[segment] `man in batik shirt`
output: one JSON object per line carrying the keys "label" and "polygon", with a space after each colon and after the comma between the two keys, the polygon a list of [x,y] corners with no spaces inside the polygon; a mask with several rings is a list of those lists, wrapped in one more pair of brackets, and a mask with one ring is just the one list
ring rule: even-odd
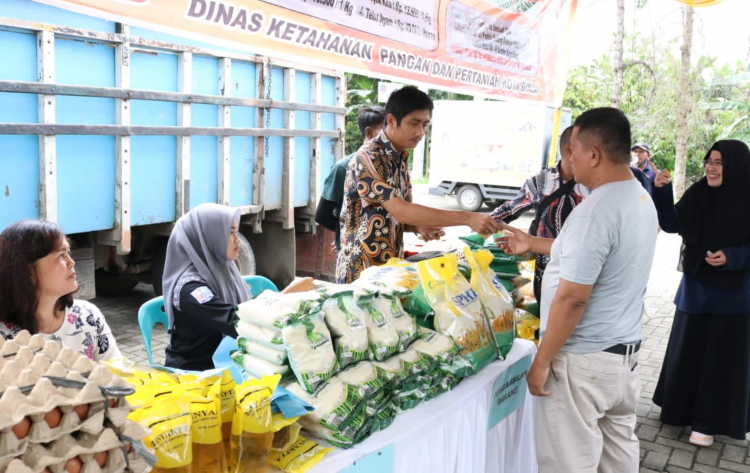
{"label": "man in batik shirt", "polygon": [[488,215],[468,212],[439,210],[412,203],[412,189],[408,168],[408,150],[416,147],[423,137],[430,122],[433,108],[432,100],[424,93],[413,87],[405,87],[391,94],[386,106],[386,127],[377,137],[364,144],[358,151],[347,167],[347,175],[344,185],[344,202],[340,217],[341,227],[341,249],[337,259],[336,282],[342,284],[354,282],[365,268],[385,264],[390,258],[403,257],[403,231],[415,232],[427,241],[439,238],[442,233],[442,227],[462,225],[468,225],[475,232],[489,234],[496,232],[500,226]]}

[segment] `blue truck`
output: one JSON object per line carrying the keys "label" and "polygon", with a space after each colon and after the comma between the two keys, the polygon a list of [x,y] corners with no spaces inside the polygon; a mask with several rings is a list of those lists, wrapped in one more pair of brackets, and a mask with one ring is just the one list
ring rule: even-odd
{"label": "blue truck", "polygon": [[238,264],[243,274],[263,274],[283,286],[295,276],[295,239],[314,232],[314,214],[324,174],[343,153],[346,80],[341,71],[305,67],[284,61],[91,17],[27,0],[1,0],[0,5],[0,231],[18,219],[39,218],[59,223],[73,243],[81,287],[79,297],[92,298],[96,293],[116,295],[129,290],[140,281],[153,282],[156,292],[160,293],[166,243],[175,222],[190,209],[207,201],[241,209],[242,250]]}

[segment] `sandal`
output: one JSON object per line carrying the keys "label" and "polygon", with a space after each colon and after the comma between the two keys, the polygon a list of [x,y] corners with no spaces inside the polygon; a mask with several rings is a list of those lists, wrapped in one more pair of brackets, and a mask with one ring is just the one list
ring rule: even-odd
{"label": "sandal", "polygon": [[694,431],[692,431],[689,440],[691,444],[702,447],[710,447],[714,442],[713,436],[707,435]]}

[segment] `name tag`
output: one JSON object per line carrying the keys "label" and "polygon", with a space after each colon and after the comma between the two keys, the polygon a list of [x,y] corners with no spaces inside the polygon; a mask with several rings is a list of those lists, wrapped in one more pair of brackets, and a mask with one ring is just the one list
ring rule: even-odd
{"label": "name tag", "polygon": [[209,287],[203,286],[198,288],[191,292],[191,296],[201,305],[212,300],[215,296]]}

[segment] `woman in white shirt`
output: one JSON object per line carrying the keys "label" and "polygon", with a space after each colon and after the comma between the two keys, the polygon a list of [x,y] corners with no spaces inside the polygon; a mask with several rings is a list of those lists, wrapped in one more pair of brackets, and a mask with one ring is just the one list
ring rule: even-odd
{"label": "woman in white shirt", "polygon": [[37,220],[22,220],[7,227],[0,235],[0,336],[6,339],[12,339],[22,330],[27,330],[32,334],[40,334],[46,339],[55,340],[95,361],[106,360],[121,356],[112,333],[99,309],[91,303],[72,298],[78,287],[74,262],[70,255],[70,244],[60,227],[53,223]]}

